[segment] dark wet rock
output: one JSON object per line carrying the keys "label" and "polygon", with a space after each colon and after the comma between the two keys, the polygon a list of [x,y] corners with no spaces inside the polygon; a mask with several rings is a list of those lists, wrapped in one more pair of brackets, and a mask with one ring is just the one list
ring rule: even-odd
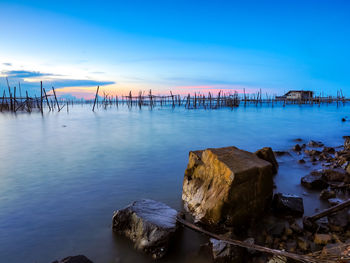
{"label": "dark wet rock", "polygon": [[190,152],[188,165],[184,177],[182,197],[185,209],[191,213],[196,221],[200,221],[207,224],[217,225],[219,223],[224,223],[229,226],[240,224],[247,224],[252,219],[259,216],[271,202],[273,191],[273,172],[271,163],[268,162],[249,152],[241,150],[235,147],[221,148]]}
{"label": "dark wet rock", "polygon": [[327,169],[322,171],[323,174],[325,179],[328,181],[338,182],[349,181],[348,177],[349,177],[347,173],[342,169]]}
{"label": "dark wet rock", "polygon": [[327,188],[328,186],[328,184],[324,178],[323,174],[321,172],[313,171],[308,175],[301,178],[301,184],[306,187],[310,189],[317,189],[321,190]]}
{"label": "dark wet rock", "polygon": [[272,163],[271,164],[273,168],[273,173],[276,174],[278,170],[278,163],[275,157],[274,153],[270,147],[265,147],[255,152],[256,155],[260,158],[270,163]]}
{"label": "dark wet rock", "polygon": [[328,200],[329,204],[332,206],[338,205],[339,204],[343,202],[344,201],[338,198],[331,198],[329,199]]}
{"label": "dark wet rock", "polygon": [[324,147],[322,151],[323,152],[329,154],[335,154],[335,149],[332,147]]}
{"label": "dark wet rock", "polygon": [[300,197],[293,195],[284,194],[280,193],[278,193],[274,195],[274,196],[272,205],[275,212],[281,214],[289,215],[302,216],[304,212],[303,199]]}
{"label": "dark wet rock", "polygon": [[244,249],[243,249],[239,247],[228,244],[227,243],[220,240],[215,239],[211,238],[210,241],[211,246],[212,250],[212,254],[214,262],[219,263],[230,262],[235,263],[239,263],[244,262]]}
{"label": "dark wet rock", "polygon": [[317,148],[322,147],[325,145],[321,142],[318,142],[311,140],[308,144],[309,147],[314,147]]}
{"label": "dark wet rock", "polygon": [[83,255],[78,255],[76,256],[70,256],[63,259],[59,261],[55,261],[52,263],[93,263],[93,262]]}
{"label": "dark wet rock", "polygon": [[348,219],[349,215],[348,214],[348,210],[343,210],[338,212],[327,216],[329,226],[332,231],[337,231],[339,232],[344,231],[345,227],[347,226],[349,221]]}
{"label": "dark wet rock", "polygon": [[344,118],[341,119],[343,123],[344,122],[347,120]]}
{"label": "dark wet rock", "polygon": [[269,235],[272,235],[274,237],[278,237],[282,236],[285,232],[286,228],[286,224],[283,222],[275,222],[269,226],[268,227],[267,231]]}
{"label": "dark wet rock", "polygon": [[297,161],[299,162],[297,163],[301,164],[305,164],[305,160],[303,159],[301,159]]}
{"label": "dark wet rock", "polygon": [[300,145],[298,144],[296,144],[293,148],[294,151],[300,152],[302,149]]}
{"label": "dark wet rock", "polygon": [[315,157],[320,155],[321,153],[321,151],[315,150],[305,150],[304,152],[311,157]]}
{"label": "dark wet rock", "polygon": [[292,155],[288,152],[286,151],[274,151],[275,156],[279,156],[278,157],[287,155],[290,156]]}
{"label": "dark wet rock", "polygon": [[329,189],[326,189],[322,190],[320,194],[320,198],[324,200],[327,200],[331,198],[335,198],[336,196],[336,195],[335,191]]}
{"label": "dark wet rock", "polygon": [[161,258],[166,254],[168,247],[170,241],[177,228],[176,221],[177,211],[164,204],[163,203],[151,200],[141,200],[135,202],[123,209],[116,212],[113,217],[113,222],[112,226],[114,231],[127,237],[134,242],[135,248],[148,254],[152,255],[153,258]]}
{"label": "dark wet rock", "polygon": [[300,142],[304,141],[300,138],[296,138],[295,140],[294,138],[294,142]]}

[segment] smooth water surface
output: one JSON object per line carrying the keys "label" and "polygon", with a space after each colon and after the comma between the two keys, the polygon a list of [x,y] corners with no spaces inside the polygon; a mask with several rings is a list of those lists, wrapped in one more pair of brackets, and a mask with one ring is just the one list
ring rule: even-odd
{"label": "smooth water surface", "polygon": [[[241,106],[237,109],[203,110],[189,110],[177,108],[129,109],[125,106],[105,110],[100,108],[93,114],[89,106],[75,105],[68,112],[37,114],[0,114],[0,262],[12,263],[29,262],[48,263],[69,255],[84,254],[97,263],[128,262],[149,262],[148,258],[134,251],[130,242],[113,234],[111,228],[112,212],[142,197],[162,201],[176,209],[181,209],[181,196],[183,175],[187,164],[189,151],[211,147],[234,146],[251,151],[270,145],[275,150],[289,150],[294,144],[293,139],[298,138],[320,140],[330,147],[343,144],[342,135],[349,135],[350,122],[341,123],[341,118],[350,114],[350,107],[295,105],[269,107]],[[315,207],[322,205],[311,199],[317,195],[300,187],[300,178],[314,168],[281,158],[279,173],[275,179],[279,191],[303,195],[307,215],[313,213]],[[166,262],[194,262],[200,244],[206,241],[205,237],[185,230]]]}

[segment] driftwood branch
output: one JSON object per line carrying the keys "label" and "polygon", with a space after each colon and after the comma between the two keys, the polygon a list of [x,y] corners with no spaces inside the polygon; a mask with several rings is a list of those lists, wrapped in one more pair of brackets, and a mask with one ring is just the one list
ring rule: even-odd
{"label": "driftwood branch", "polygon": [[342,210],[350,206],[350,199],[348,200],[343,202],[339,204],[328,209],[324,210],[319,213],[313,215],[309,217],[306,217],[306,219],[312,222],[314,222],[318,220],[319,219],[334,213]]}
{"label": "driftwood branch", "polygon": [[247,243],[242,241],[230,239],[223,236],[205,230],[177,216],[177,221],[184,226],[189,228],[193,230],[204,234],[208,236],[227,243],[231,245],[238,246],[244,248],[251,249],[262,252],[287,258],[295,260],[299,262],[308,263],[326,263],[335,262],[326,259],[324,260],[316,259],[310,256],[304,255],[300,255],[280,250],[273,249],[254,244]]}

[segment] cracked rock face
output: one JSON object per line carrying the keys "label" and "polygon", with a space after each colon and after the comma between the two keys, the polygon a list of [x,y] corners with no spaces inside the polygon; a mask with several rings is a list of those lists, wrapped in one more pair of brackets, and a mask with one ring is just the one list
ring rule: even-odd
{"label": "cracked rock face", "polygon": [[190,152],[188,165],[184,177],[182,198],[186,209],[192,214],[196,221],[200,221],[206,224],[213,224],[224,223],[227,225],[233,225],[245,223],[250,219],[257,216],[264,211],[265,207],[270,204],[272,198],[273,188],[273,165],[254,154],[234,147],[226,147],[224,148],[208,149],[201,151],[196,151]]}
{"label": "cracked rock face", "polygon": [[153,258],[157,259],[163,257],[167,252],[169,243],[177,228],[176,221],[177,211],[171,208],[163,203],[151,200],[141,200],[135,202],[123,209],[116,211],[113,217],[113,231],[114,231],[127,237],[133,241],[135,248],[148,254],[152,255]]}

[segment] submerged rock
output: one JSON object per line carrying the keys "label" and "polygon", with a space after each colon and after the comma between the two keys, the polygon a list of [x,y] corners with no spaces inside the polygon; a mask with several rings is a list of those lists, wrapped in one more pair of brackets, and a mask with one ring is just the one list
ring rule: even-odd
{"label": "submerged rock", "polygon": [[311,140],[308,144],[309,147],[315,147],[316,148],[324,146],[325,145],[321,142],[318,142]]}
{"label": "submerged rock", "polygon": [[324,189],[328,187],[328,184],[324,178],[323,174],[320,172],[315,171],[313,172],[312,172],[308,175],[301,178],[301,184],[306,187],[310,189],[316,189],[320,190]]}
{"label": "submerged rock", "polygon": [[273,202],[273,208],[276,213],[284,214],[287,215],[291,215],[302,216],[304,212],[303,199],[300,197],[293,195],[284,194],[280,193],[278,193],[274,195]]}
{"label": "submerged rock", "polygon": [[303,149],[302,148],[299,144],[296,144],[293,148],[294,151],[299,152]]}
{"label": "submerged rock", "polygon": [[55,261],[51,263],[93,263],[93,262],[83,255],[79,255],[75,256],[70,256],[63,259],[59,261]]}
{"label": "submerged rock", "polygon": [[157,259],[162,257],[166,254],[170,240],[177,228],[176,221],[177,211],[164,204],[163,203],[151,200],[141,200],[135,202],[123,209],[116,212],[113,217],[113,222],[112,226],[114,231],[127,237],[133,241],[136,249],[152,255],[152,257]]}
{"label": "submerged rock", "polygon": [[271,163],[264,160],[249,152],[241,150],[235,147],[221,148],[190,152],[189,157],[189,163],[185,172],[182,197],[185,207],[194,217],[196,221],[201,221],[208,224],[226,223],[227,225],[231,225],[248,223],[251,218],[259,216],[270,203],[273,191],[273,171]]}
{"label": "submerged rock", "polygon": [[278,163],[276,159],[273,151],[272,148],[268,147],[265,147],[255,152],[256,155],[260,158],[272,164],[273,169],[273,173],[275,173],[276,174],[278,170]]}

